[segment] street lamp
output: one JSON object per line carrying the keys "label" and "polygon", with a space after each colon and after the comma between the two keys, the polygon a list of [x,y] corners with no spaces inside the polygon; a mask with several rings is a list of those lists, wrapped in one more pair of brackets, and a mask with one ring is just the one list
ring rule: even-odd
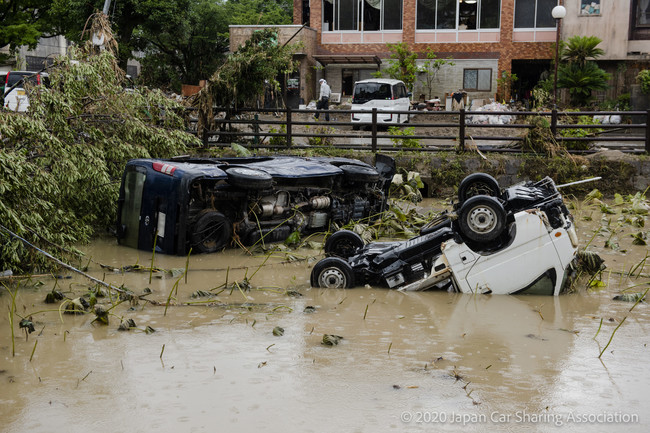
{"label": "street lamp", "polygon": [[563,5],[558,5],[553,8],[551,13],[553,18],[556,20],[556,43],[555,60],[554,83],[554,93],[553,100],[554,108],[557,108],[557,77],[558,73],[559,53],[560,29],[561,21],[566,15],[566,9]]}

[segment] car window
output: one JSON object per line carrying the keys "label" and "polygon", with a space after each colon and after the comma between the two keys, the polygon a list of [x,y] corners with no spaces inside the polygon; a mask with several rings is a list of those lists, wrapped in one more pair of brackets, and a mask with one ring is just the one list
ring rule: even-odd
{"label": "car window", "polygon": [[391,87],[389,84],[369,82],[370,83],[357,83],[353,97],[353,103],[363,103],[373,100],[381,99],[379,100],[391,99]]}
{"label": "car window", "polygon": [[9,72],[6,87],[9,88],[11,87],[19,81],[23,79],[35,85],[39,83],[38,82],[37,73],[30,73],[32,72],[27,73],[21,72],[22,73]]}
{"label": "car window", "polygon": [[399,83],[395,85],[394,89],[395,99],[403,98],[408,97],[408,93],[407,93],[405,85],[403,83]]}

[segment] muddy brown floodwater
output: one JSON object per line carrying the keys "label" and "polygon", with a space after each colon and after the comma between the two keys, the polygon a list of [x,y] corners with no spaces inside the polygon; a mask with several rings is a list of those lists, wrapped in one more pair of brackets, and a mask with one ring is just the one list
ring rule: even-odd
{"label": "muddy brown floodwater", "polygon": [[[27,341],[17,325],[13,357],[9,320],[10,297],[3,287],[0,303],[0,432],[216,432],[278,432],[491,431],[532,432],[650,431],[649,306],[611,300],[621,290],[644,291],[650,281],[647,276],[621,276],[649,253],[646,246],[633,246],[629,234],[617,233],[611,238],[620,245],[617,251],[602,248],[610,235],[604,232],[592,241],[592,249],[602,253],[610,270],[602,276],[607,287],[554,297],[469,295],[434,292],[406,293],[368,287],[345,290],[312,289],[308,282],[313,261],[287,262],[287,255],[277,253],[253,274],[266,257],[252,257],[239,250],[190,258],[187,283],[180,277],[154,275],[150,284],[148,272],[116,272],[100,268],[97,263],[118,267],[136,264],[149,266],[151,254],[115,245],[112,240],[100,240],[82,249],[92,258],[89,274],[140,293],[148,286],[159,305],[123,303],[112,309],[109,326],[93,324],[94,315],[60,315],[57,311],[32,314],[36,330]],[[20,284],[16,300],[17,316],[54,308],[42,300],[54,286],[72,298],[87,292],[90,282],[78,275],[62,279],[44,278]],[[590,208],[575,211],[583,246],[601,224],[601,212]],[[197,290],[209,291],[225,283],[227,268],[229,282],[252,276],[253,290],[215,290],[212,298],[191,298]],[[166,269],[185,268],[185,257],[155,256],[155,266]],[[320,344],[325,333],[344,337],[336,347]],[[205,302],[189,306],[163,306],[178,280],[172,303]],[[117,331],[121,319],[133,319],[138,329]],[[307,249],[290,252],[295,257],[319,256],[319,251]],[[623,318],[627,318],[599,360],[598,356]],[[273,335],[276,327],[284,328],[283,336]],[[156,332],[143,332],[148,325]]]}

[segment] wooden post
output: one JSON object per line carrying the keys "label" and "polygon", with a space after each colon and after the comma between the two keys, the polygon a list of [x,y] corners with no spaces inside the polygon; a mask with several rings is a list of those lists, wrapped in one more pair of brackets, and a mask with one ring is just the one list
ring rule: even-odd
{"label": "wooden post", "polygon": [[292,112],[291,108],[287,105],[286,120],[286,135],[287,147],[291,147],[292,143]]}
{"label": "wooden post", "polygon": [[645,149],[646,153],[650,153],[650,109],[647,109],[646,113],[646,128],[645,145]]}
{"label": "wooden post", "polygon": [[557,134],[558,112],[556,108],[553,108],[551,112],[551,132],[553,136],[554,140],[555,138],[556,140]]}
{"label": "wooden post", "polygon": [[464,108],[460,108],[459,121],[459,151],[464,152],[465,150],[465,121],[466,123],[465,116],[465,110]]}
{"label": "wooden post", "polygon": [[372,152],[375,153],[377,152],[377,108],[373,108],[372,111],[372,119],[371,132],[372,130],[371,146]]}

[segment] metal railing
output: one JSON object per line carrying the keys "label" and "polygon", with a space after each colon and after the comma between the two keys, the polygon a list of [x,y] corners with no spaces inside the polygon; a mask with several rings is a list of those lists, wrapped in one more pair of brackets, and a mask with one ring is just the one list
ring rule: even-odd
{"label": "metal railing", "polygon": [[[553,138],[559,143],[597,142],[602,143],[601,147],[617,147],[629,152],[650,153],[650,109],[645,111],[583,111],[577,112],[553,110],[544,112],[530,111],[435,111],[384,111],[373,108],[370,112],[370,120],[366,123],[352,122],[350,116],[357,113],[369,114],[369,110],[328,110],[331,121],[324,122],[325,112],[321,110],[296,110],[288,108],[275,110],[261,109],[240,110],[238,115],[230,118],[223,116],[214,119],[215,128],[197,131],[195,122],[193,130],[202,141],[205,147],[228,146],[234,142],[246,142],[248,147],[273,149],[314,147],[312,143],[323,144],[342,149],[362,149],[374,152],[395,150],[436,151],[451,148],[460,151],[467,150],[469,140],[483,151],[522,152],[505,146],[490,146],[491,142],[517,143],[524,140],[525,131],[512,132],[518,130],[530,130],[536,126],[530,123],[518,123],[538,116],[546,119]],[[619,116],[620,124],[579,124],[572,120],[581,116]],[[516,121],[503,124],[489,121],[492,116],[512,116]],[[400,144],[406,139],[419,141],[418,147],[406,147]],[[565,136],[562,131],[580,130],[579,136]],[[410,123],[397,124],[397,116],[410,118]],[[489,120],[485,123],[474,123],[476,116]],[[315,113],[320,113],[320,120],[312,119]],[[407,135],[402,131],[406,127],[412,128]],[[390,126],[399,126],[401,130],[391,130]],[[348,121],[340,121],[340,115],[347,117]],[[355,131],[361,127],[365,131]]]}

